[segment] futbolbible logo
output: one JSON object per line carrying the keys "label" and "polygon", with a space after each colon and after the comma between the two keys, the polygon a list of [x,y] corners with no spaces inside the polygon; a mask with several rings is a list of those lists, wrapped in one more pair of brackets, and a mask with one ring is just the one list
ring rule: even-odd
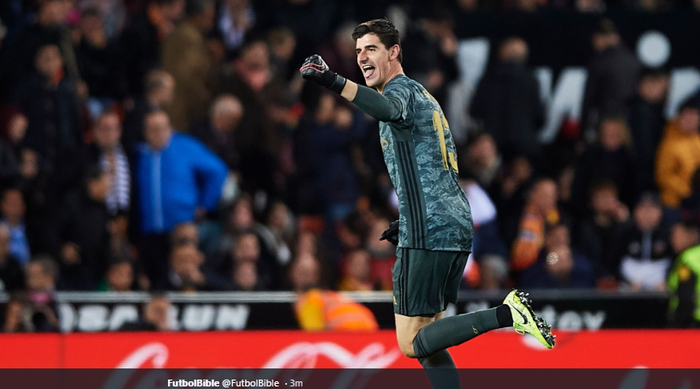
{"label": "futbolbible logo", "polygon": [[178,379],[179,380],[168,379],[167,384],[168,387],[191,388],[199,388],[206,387],[204,388],[213,387],[220,387],[219,381],[211,379],[196,379],[192,380]]}

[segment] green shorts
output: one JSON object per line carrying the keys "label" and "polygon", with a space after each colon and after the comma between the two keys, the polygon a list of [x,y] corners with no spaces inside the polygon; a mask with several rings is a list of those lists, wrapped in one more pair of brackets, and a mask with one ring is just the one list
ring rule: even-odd
{"label": "green shorts", "polygon": [[457,303],[461,280],[470,252],[458,251],[432,251],[419,249],[397,248],[397,260],[392,269],[394,313],[406,316],[428,316],[444,311],[449,303]]}

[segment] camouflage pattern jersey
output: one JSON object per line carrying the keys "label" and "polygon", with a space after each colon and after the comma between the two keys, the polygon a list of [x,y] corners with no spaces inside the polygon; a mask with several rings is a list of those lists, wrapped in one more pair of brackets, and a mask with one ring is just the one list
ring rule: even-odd
{"label": "camouflage pattern jersey", "polygon": [[399,240],[398,247],[442,251],[471,251],[473,236],[473,225],[469,203],[458,182],[458,168],[456,150],[453,139],[441,107],[422,85],[404,75],[398,75],[386,84],[382,95],[392,100],[400,102],[401,120],[389,122],[380,122],[381,147],[390,176],[397,193],[399,205]]}

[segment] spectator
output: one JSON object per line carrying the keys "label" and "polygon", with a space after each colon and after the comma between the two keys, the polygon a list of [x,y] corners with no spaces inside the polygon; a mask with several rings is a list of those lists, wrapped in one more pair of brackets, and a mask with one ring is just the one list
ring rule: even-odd
{"label": "spectator", "polygon": [[2,199],[0,203],[0,212],[2,215],[2,222],[10,229],[10,241],[9,252],[22,266],[26,265],[30,258],[31,253],[25,220],[26,205],[22,193],[16,189],[8,189],[3,192]]}
{"label": "spectator", "polygon": [[192,245],[198,248],[200,243],[199,236],[197,226],[194,222],[184,222],[178,224],[173,230],[171,236],[171,248],[176,248],[180,246],[188,245]]}
{"label": "spectator", "polygon": [[588,147],[576,163],[573,186],[574,202],[578,206],[577,212],[584,212],[588,204],[587,194],[595,183],[606,181],[615,184],[619,194],[619,199],[629,207],[633,205],[635,186],[635,173],[638,168],[633,157],[633,152],[631,148],[629,132],[623,118],[607,117],[600,122],[599,141]]}
{"label": "spectator", "polygon": [[227,58],[233,58],[242,45],[247,34],[254,28],[256,21],[256,15],[254,10],[250,3],[250,0],[226,0],[222,2],[217,19],[217,29],[222,34],[227,54]]}
{"label": "spectator", "polygon": [[619,263],[620,257],[616,258],[613,249],[615,241],[629,216],[628,207],[619,201],[615,185],[609,182],[595,185],[590,191],[590,208],[592,212],[580,220],[576,236],[575,247],[593,262],[598,288],[612,288],[617,286],[617,282],[620,278],[619,271]]}
{"label": "spectator", "polygon": [[673,225],[671,237],[671,242],[674,252],[678,255],[670,272],[668,280],[668,287],[672,294],[669,303],[669,324],[673,327],[700,327],[700,318],[698,312],[700,308],[700,299],[697,294],[698,286],[700,279],[700,227],[697,222],[681,221]]}
{"label": "spectator", "polygon": [[261,3],[257,3],[256,12],[256,26],[265,29],[273,27],[284,27],[292,30],[297,39],[298,46],[293,63],[302,63],[305,56],[312,52],[331,36],[335,26],[339,25],[339,7],[337,1],[329,0],[271,0],[263,8]]}
{"label": "spectator", "polygon": [[198,141],[188,135],[174,134],[167,115],[162,111],[156,111],[148,114],[145,119],[145,143],[140,146],[133,170],[139,207],[140,229],[142,234],[140,256],[144,269],[154,285],[162,284],[166,275],[168,244],[168,235],[174,227],[181,222],[194,221],[197,214],[216,211],[227,172],[225,164],[221,160]]}
{"label": "spectator", "polygon": [[47,256],[41,256],[33,257],[26,267],[26,283],[29,300],[28,307],[33,331],[40,332],[56,332],[59,328],[57,305],[55,299],[55,287],[58,276],[58,267],[54,260]]}
{"label": "spectator", "polygon": [[296,77],[296,64],[292,63],[293,56],[296,48],[296,38],[291,30],[284,28],[278,28],[270,31],[267,35],[267,40],[270,50],[270,56],[271,70],[274,77],[288,84],[291,90],[291,95],[298,95],[303,87],[302,82]]}
{"label": "spectator", "polygon": [[24,145],[24,138],[25,138],[28,125],[28,119],[18,108],[15,111],[9,114],[9,118],[7,121],[7,127],[4,129],[7,137],[7,144],[12,150],[17,161],[21,161],[22,157],[22,149]]}
{"label": "spectator", "polygon": [[15,69],[14,75],[16,80],[26,78],[26,73],[32,66],[41,48],[47,46],[53,46],[60,49],[60,55],[65,61],[68,76],[74,83],[80,79],[75,55],[69,29],[64,24],[70,8],[65,6],[64,0],[45,0],[40,3],[35,22],[21,37],[17,45],[18,50],[16,54]]}
{"label": "spectator", "polygon": [[243,106],[238,98],[232,95],[225,94],[216,98],[211,107],[208,119],[196,123],[191,130],[191,134],[196,137],[210,149],[216,153],[221,159],[225,161],[230,170],[238,170],[239,157],[235,142],[235,134],[244,113]]}
{"label": "spectator", "polygon": [[110,264],[107,270],[105,279],[99,289],[103,291],[120,292],[131,292],[135,279],[133,265],[129,259],[115,259]]}
{"label": "spectator", "polygon": [[149,112],[157,110],[168,110],[173,102],[176,87],[174,79],[171,75],[163,70],[155,69],[148,72],[145,78],[144,85],[144,96],[136,99],[133,108],[127,111],[124,123],[124,128],[123,143],[128,153],[135,152],[137,143],[144,141],[143,134],[144,119]]}
{"label": "spectator", "polygon": [[307,139],[312,142],[310,147],[315,150],[316,174],[315,181],[327,225],[333,225],[344,218],[352,212],[359,197],[358,176],[354,169],[351,152],[354,144],[364,137],[366,129],[364,115],[358,110],[341,103],[329,92],[321,92],[318,105],[307,118],[302,118],[298,131],[307,133]]}
{"label": "spectator", "polygon": [[[21,179],[20,160],[16,154],[14,146],[12,142],[4,138],[0,138],[0,188],[5,188],[20,184],[22,181]],[[10,119],[9,126],[17,126],[14,122],[23,120],[26,124],[26,116],[19,114]]]}
{"label": "spectator", "polygon": [[514,37],[504,41],[499,48],[498,57],[498,62],[488,70],[481,80],[472,100],[469,110],[471,115],[476,119],[482,120],[484,131],[492,135],[500,152],[507,158],[517,155],[525,155],[531,158],[538,158],[541,152],[538,137],[539,130],[544,123],[544,109],[541,102],[538,82],[531,71],[526,68],[528,56],[528,45],[522,38]]}
{"label": "spectator", "polygon": [[637,95],[632,102],[628,120],[636,157],[636,178],[638,191],[652,191],[657,189],[654,179],[654,162],[656,158],[657,148],[661,140],[665,121],[664,107],[666,102],[669,84],[669,74],[659,70],[647,70],[639,83]]}
{"label": "spectator", "polygon": [[479,268],[480,280],[479,287],[483,290],[501,290],[506,289],[509,281],[509,268],[508,263],[502,256],[494,255],[484,255],[479,261]]}
{"label": "spectator", "polygon": [[284,202],[280,201],[275,201],[271,206],[267,220],[267,227],[274,237],[276,249],[276,256],[280,265],[288,265],[292,257],[291,248],[294,231],[294,216]]}
{"label": "spectator", "polygon": [[[112,216],[108,225],[108,228],[110,236],[109,248],[110,252],[110,257],[133,261],[138,258],[138,253],[135,246],[129,241],[128,233],[129,223],[128,215],[119,212],[117,215]],[[142,273],[142,269],[138,266],[139,274],[139,287],[144,290],[149,290],[149,285],[143,282],[148,280]],[[133,265],[138,265],[138,262],[134,262]]]}
{"label": "spectator", "polygon": [[271,71],[268,45],[263,39],[252,39],[242,47],[240,56],[228,67],[224,70],[219,83],[221,92],[237,96],[243,105],[243,116],[235,134],[235,142],[240,159],[239,164],[243,191],[255,194],[258,190],[275,195],[277,185],[274,180],[276,173],[281,141],[279,132],[275,122],[272,108],[277,97],[283,93],[284,87],[274,78]]}
{"label": "spectator", "polygon": [[406,48],[403,63],[406,74],[420,83],[432,94],[441,105],[445,106],[448,88],[459,76],[456,59],[458,46],[458,42],[454,32],[454,22],[451,12],[439,5],[428,3],[426,12],[422,13],[419,21],[414,24],[416,28],[407,27],[405,37],[402,41],[402,46]]}
{"label": "spectator", "polygon": [[536,12],[539,7],[542,3],[537,0],[515,0],[513,8],[520,12],[527,13]]}
{"label": "spectator", "polygon": [[557,181],[559,197],[558,202],[558,207],[563,211],[571,215],[578,215],[578,209],[576,209],[573,200],[574,196],[573,189],[573,182],[575,178],[576,171],[574,165],[569,165],[563,167],[559,166],[559,171]]}
{"label": "spectator", "polygon": [[173,31],[176,23],[180,20],[183,15],[186,0],[156,0],[149,2],[147,7],[127,24],[121,36],[121,50],[129,87],[130,96],[140,97],[147,93],[144,89],[144,80],[149,72],[159,66],[162,44]]}
{"label": "spectator", "polygon": [[120,327],[120,331],[159,331],[163,332],[172,330],[172,327],[170,323],[170,313],[173,308],[169,299],[164,294],[152,294],[148,303],[144,305],[143,312],[143,316],[139,318],[137,322],[129,322],[125,323]]}
{"label": "spectator", "polygon": [[[64,76],[63,63],[63,58],[57,45],[47,45],[39,47],[35,60],[35,72],[23,81],[15,96],[15,101],[26,115],[28,119],[28,125],[23,147],[35,150],[39,156],[42,170],[46,170],[51,173],[53,181],[60,183],[63,176],[71,176],[66,173],[72,171],[74,158],[71,158],[80,144],[81,122],[75,85],[73,81]],[[75,184],[70,181],[58,187],[46,188],[47,193],[58,189],[64,191],[66,185]]]}
{"label": "spectator", "polygon": [[[253,201],[248,195],[242,195],[234,202],[232,206],[225,214],[223,229],[219,227],[209,231],[209,235],[203,238],[204,246],[209,247],[215,244],[219,258],[221,254],[228,255],[235,246],[235,241],[239,239],[240,235],[246,233],[253,233],[258,240],[260,255],[264,262],[269,263],[270,266],[276,267],[279,262],[277,255],[277,246],[274,234],[264,225],[258,222],[255,218],[253,207]],[[227,268],[227,274],[231,271]]]}
{"label": "spectator", "polygon": [[75,48],[75,53],[80,73],[87,86],[90,95],[89,106],[94,117],[106,109],[112,101],[116,100],[120,101],[126,97],[127,91],[126,77],[123,69],[119,51],[118,44],[115,40],[108,40],[105,33],[104,18],[98,8],[87,8],[81,12],[79,29],[80,35],[80,41]]}
{"label": "spectator", "polygon": [[368,234],[368,239],[366,239],[365,248],[370,257],[370,263],[372,279],[372,284],[379,290],[391,291],[393,287],[392,272],[392,268],[396,261],[396,248],[392,243],[387,240],[378,240],[382,234],[389,226],[389,221],[383,217],[377,217],[371,225]]}
{"label": "spectator", "polygon": [[594,138],[595,130],[600,119],[612,115],[627,115],[630,101],[634,97],[637,87],[641,70],[641,65],[633,53],[622,44],[615,24],[610,19],[602,19],[592,37],[593,48],[597,52],[588,66],[588,72],[582,109],[582,128],[584,139],[590,143]]}
{"label": "spectator", "polygon": [[488,191],[490,189],[502,167],[502,160],[493,137],[489,133],[481,132],[472,137],[468,146],[464,165],[460,167],[463,171],[467,171],[473,175],[480,186]]}
{"label": "spectator", "polygon": [[680,201],[691,194],[691,182],[693,174],[700,165],[700,153],[696,151],[700,149],[700,108],[695,100],[687,100],[680,107],[677,116],[667,124],[657,151],[655,175],[660,192],[662,204],[669,209],[675,209],[680,205]]}
{"label": "spectator", "polygon": [[[371,227],[362,215],[360,211],[354,210],[340,222],[335,225],[335,229],[330,230],[336,234],[340,244],[340,256],[346,255],[358,249],[363,248],[368,236]],[[338,262],[341,258],[337,258]]]}
{"label": "spectator", "polygon": [[520,287],[533,289],[556,288],[591,288],[595,287],[593,268],[585,257],[571,249],[569,229],[565,224],[557,224],[549,229],[546,235],[544,247],[536,263],[524,271],[521,278]]}
{"label": "spectator", "polygon": [[338,287],[338,291],[371,291],[375,289],[371,265],[371,260],[368,252],[364,250],[356,250],[348,255],[345,260],[344,273]]}
{"label": "spectator", "polygon": [[124,0],[81,0],[77,2],[78,8],[82,10],[95,9],[104,17],[104,26],[105,36],[109,39],[115,38],[119,34],[122,32],[126,21],[127,12]]}
{"label": "spectator", "polygon": [[227,260],[217,273],[222,274],[229,274],[248,270],[238,268],[245,263],[250,263],[255,266],[256,274],[256,288],[259,290],[271,290],[276,289],[279,285],[279,270],[277,264],[265,259],[262,253],[260,241],[256,234],[252,231],[245,231],[236,237],[233,247],[230,254],[230,260]]}
{"label": "spectator", "polygon": [[111,215],[129,212],[131,200],[131,172],[127,156],[121,144],[121,137],[122,131],[120,119],[116,112],[108,111],[98,117],[93,128],[94,143],[86,147],[85,153],[86,165],[91,166],[98,165],[106,172],[111,183],[109,192],[106,199],[106,205]]}
{"label": "spectator", "polygon": [[193,245],[189,244],[180,246],[174,247],[170,256],[170,269],[168,274],[169,290],[185,292],[208,291],[221,291],[230,289],[229,284],[224,278],[215,273],[200,269],[204,262],[204,255]]}
{"label": "spectator", "polygon": [[104,277],[110,255],[110,238],[109,225],[111,218],[106,205],[107,196],[111,189],[110,176],[98,166],[90,169],[85,176],[83,186],[79,191],[68,196],[63,207],[56,212],[54,229],[52,237],[53,254],[60,259],[61,275],[61,281],[59,287],[66,290],[96,290],[98,284]]}
{"label": "spectator", "polygon": [[27,316],[28,311],[27,306],[27,296],[23,293],[16,293],[11,295],[6,305],[4,319],[3,332],[8,333],[14,333],[31,332],[33,328]]}
{"label": "spectator", "polygon": [[662,208],[658,197],[652,193],[645,193],[641,197],[633,211],[633,221],[626,226],[614,243],[615,257],[620,259],[620,267],[621,281],[628,285],[633,290],[666,290],[666,285],[665,281],[672,261],[672,254],[669,242],[670,235],[666,226],[662,224]]}
{"label": "spectator", "polygon": [[493,254],[503,257],[507,257],[507,251],[498,233],[497,210],[495,206],[487,194],[479,184],[474,181],[467,178],[468,179],[460,179],[460,185],[463,189],[471,206],[472,215],[474,226],[474,241],[472,249],[472,254],[477,258],[483,255]]}
{"label": "spectator", "polygon": [[497,175],[496,180],[490,189],[489,196],[495,205],[498,211],[498,221],[502,236],[507,246],[510,246],[515,239],[520,221],[520,218],[527,199],[527,191],[532,186],[533,180],[533,167],[530,161],[525,156],[516,156],[505,164],[504,169]]}
{"label": "spectator", "polygon": [[212,97],[211,82],[211,60],[205,39],[205,34],[212,28],[215,8],[213,0],[187,0],[185,10],[186,18],[184,22],[178,25],[164,43],[162,50],[162,58],[163,68],[174,77],[176,85],[175,93],[172,105],[169,111],[174,127],[180,131],[185,132],[189,130],[192,123],[205,117],[207,108]]}
{"label": "spectator", "polygon": [[545,233],[548,227],[560,223],[562,218],[557,208],[557,186],[553,180],[544,178],[538,181],[533,184],[528,200],[523,212],[517,237],[512,247],[511,256],[511,262],[510,266],[513,271],[521,271],[526,269],[533,265],[537,260],[540,250],[543,249]]}
{"label": "spectator", "polygon": [[362,73],[356,62],[355,45],[355,41],[352,37],[352,33],[358,23],[354,21],[346,21],[338,26],[333,36],[333,41],[319,48],[318,52],[331,69],[337,69],[338,74],[342,74],[354,81],[361,81],[363,78]]}
{"label": "spectator", "polygon": [[298,296],[294,306],[297,319],[301,328],[307,331],[374,331],[378,329],[378,325],[372,312],[366,307],[335,292],[318,288],[321,272],[320,265],[317,259],[308,254],[297,258],[293,262],[290,269],[290,276],[294,289]]}
{"label": "spectator", "polygon": [[576,11],[581,13],[600,14],[604,13],[607,7],[605,1],[601,0],[575,0],[575,7]]}
{"label": "spectator", "polygon": [[258,281],[257,269],[255,263],[251,262],[242,262],[235,265],[232,276],[233,284],[233,290],[238,291],[259,291],[264,290]]}
{"label": "spectator", "polygon": [[[8,142],[6,145],[14,156],[7,155],[7,185],[3,188],[12,187],[20,188],[27,195],[30,205],[43,203],[46,196],[43,192],[45,188],[46,170],[40,168],[39,157],[37,153],[34,149],[26,148],[24,141],[28,125],[28,121],[25,115],[19,111],[10,118],[7,130]],[[12,178],[12,168],[13,160],[16,162],[19,173]]]}
{"label": "spectator", "polygon": [[9,293],[24,289],[24,279],[25,279],[23,267],[10,253],[10,230],[8,226],[4,224],[0,224],[0,291]]}
{"label": "spectator", "polygon": [[682,200],[680,205],[681,217],[684,217],[692,215],[700,214],[700,167],[695,172],[692,177],[691,184],[691,191],[690,195]]}

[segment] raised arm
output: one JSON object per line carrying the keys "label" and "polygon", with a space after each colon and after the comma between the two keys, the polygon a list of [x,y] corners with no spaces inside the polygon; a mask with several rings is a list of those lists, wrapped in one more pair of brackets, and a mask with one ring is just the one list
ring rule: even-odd
{"label": "raised arm", "polygon": [[402,119],[402,106],[399,100],[384,96],[373,89],[362,86],[330,70],[328,66],[319,55],[315,54],[307,58],[300,69],[300,71],[304,79],[311,80],[339,94],[346,99],[354,104],[361,110],[367,114],[381,121],[398,121]]}

